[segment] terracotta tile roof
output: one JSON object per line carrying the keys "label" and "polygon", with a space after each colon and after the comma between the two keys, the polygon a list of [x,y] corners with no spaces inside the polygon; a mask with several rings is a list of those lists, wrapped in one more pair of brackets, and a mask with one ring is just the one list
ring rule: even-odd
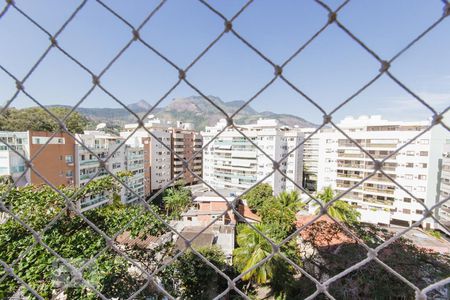
{"label": "terracotta tile roof", "polygon": [[[319,216],[319,218],[299,232],[303,240],[309,241],[313,241],[316,246],[321,247],[332,247],[344,244],[354,243],[358,242],[344,232],[342,228],[334,222],[331,218],[326,215]],[[297,215],[296,227],[299,228],[311,221],[317,216],[313,215]]]}
{"label": "terracotta tile roof", "polygon": [[152,247],[159,239],[159,237],[149,235],[148,234],[144,240],[143,237],[134,237],[136,238],[131,237],[131,233],[128,231],[126,231],[120,235],[116,238],[116,242],[120,244],[125,245],[129,247],[133,247],[135,246],[143,249]]}
{"label": "terracotta tile roof", "polygon": [[252,220],[259,222],[261,219],[259,216],[252,212],[250,208],[246,205],[242,203],[240,203],[238,207],[238,211],[244,218]]}

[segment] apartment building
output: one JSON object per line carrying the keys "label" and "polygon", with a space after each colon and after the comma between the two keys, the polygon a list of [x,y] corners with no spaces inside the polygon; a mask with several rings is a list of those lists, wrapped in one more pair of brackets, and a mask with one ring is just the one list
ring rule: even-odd
{"label": "apartment building", "polygon": [[[17,186],[22,186],[28,184],[40,185],[50,183],[55,186],[68,185],[73,185],[75,169],[74,162],[74,149],[75,141],[66,133],[56,133],[52,139],[53,133],[36,131],[27,131],[25,132],[0,132],[0,138],[17,151],[17,153],[10,149],[5,144],[0,145],[0,175],[11,176]],[[25,161],[18,153],[27,159],[34,158],[32,162],[34,171],[28,170],[24,176],[21,176],[25,170]]]}
{"label": "apartment building", "polygon": [[263,179],[272,186],[275,194],[285,190],[293,190],[298,188],[280,173],[276,172],[264,179],[273,169],[273,164],[269,158],[273,159],[278,161],[287,155],[289,156],[280,163],[279,169],[291,178],[296,184],[301,185],[303,168],[303,146],[290,153],[303,139],[303,135],[299,130],[280,125],[277,120],[264,120],[260,119],[255,124],[245,125],[239,125],[240,129],[262,150],[270,157],[268,157],[260,151],[247,139],[234,129],[227,129],[216,138],[213,138],[226,127],[226,120],[221,120],[214,126],[205,128],[205,131],[201,133],[206,144],[213,140],[203,152],[203,179],[214,188],[244,191]]}
{"label": "apartment building", "polygon": [[[12,150],[4,144],[0,142],[0,176],[10,177],[17,186],[23,186],[31,182],[29,170],[24,176],[23,174],[25,170],[25,160],[20,155],[28,159],[30,151],[29,148],[29,132],[0,132],[0,139],[5,142],[16,151]],[[15,151],[19,153],[18,155]]]}
{"label": "apartment building", "polygon": [[[171,148],[177,154],[172,156],[172,178],[183,172],[184,173],[182,178],[187,185],[197,184],[200,180],[197,178],[202,176],[202,152],[200,151],[202,147],[202,137],[199,133],[192,130],[192,124],[188,123],[177,122],[177,126],[174,128],[170,128],[172,139]],[[188,171],[183,168],[182,160],[180,158],[187,160],[191,159],[188,165],[189,169],[193,172]],[[195,176],[193,174],[197,175],[198,177]]]}
{"label": "apartment building", "polygon": [[[450,198],[450,137],[446,142],[440,164],[440,185],[439,189],[440,193],[440,201]],[[450,199],[442,204],[438,210],[437,217],[442,224],[448,228],[450,228]],[[439,225],[438,228],[442,230],[446,230]]]}
{"label": "apartment building", "polygon": [[299,128],[300,131],[304,133],[305,141],[303,147],[303,187],[311,192],[316,191],[317,187],[318,164],[319,148],[319,132],[315,133],[317,128]]}
{"label": "apartment building", "polygon": [[[188,123],[178,122],[174,124],[150,116],[144,125],[147,130],[141,128],[135,131],[139,124],[129,124],[125,125],[124,131],[120,133],[121,137],[127,138],[127,144],[136,147],[142,147],[144,152],[144,172],[145,194],[148,195],[164,187],[171,182],[173,178],[181,172],[185,173],[179,178],[187,184],[194,184],[198,182],[198,178],[194,176],[191,172],[184,170],[181,159],[190,159],[202,146],[202,139],[200,135],[192,129],[192,124]],[[202,162],[201,153],[189,162],[189,167],[199,178],[202,174]],[[152,132],[151,136],[148,131]]]}
{"label": "apartment building", "polygon": [[[125,160],[126,156],[125,147],[121,146],[123,139],[119,137],[99,131],[86,131],[82,134],[77,134],[77,139],[83,143],[77,143],[75,149],[76,163],[75,178],[77,187],[83,186],[89,182],[92,178],[99,179],[109,175],[109,172],[116,174],[122,171],[126,170]],[[94,208],[111,201],[110,195],[105,195],[93,194],[80,201],[79,206],[82,211]],[[100,162],[95,155],[97,155],[101,160],[108,158],[103,168]]]}
{"label": "apartment building", "polygon": [[[439,181],[438,174],[438,158],[441,157],[445,140],[448,136],[448,132],[441,126],[435,126],[412,143],[385,161],[383,168],[385,172],[419,200],[418,202],[385,176],[378,172],[345,195],[342,199],[356,206],[361,213],[361,221],[375,223],[409,225],[422,218],[424,210],[420,202],[425,203],[429,208],[438,201],[437,186]],[[318,191],[329,186],[341,193],[353,187],[364,178],[373,172],[374,166],[373,160],[342,134],[333,128],[322,129],[319,136]],[[387,121],[378,116],[363,116],[356,119],[349,117],[344,119],[337,125],[377,160],[381,160],[415,137],[430,125],[430,121],[415,122]],[[422,226],[434,228],[436,224],[428,218]]]}
{"label": "apartment building", "polygon": [[[25,171],[25,161],[20,155],[27,159],[38,154],[33,161],[33,168],[51,184],[57,186],[64,185],[82,187],[92,179],[99,179],[112,173],[116,175],[123,171],[129,171],[130,175],[123,179],[129,188],[122,188],[121,196],[123,203],[130,203],[148,195],[166,186],[176,175],[184,171],[180,159],[172,154],[163,144],[174,150],[181,158],[190,159],[197,151],[201,150],[202,142],[201,136],[192,129],[192,124],[177,122],[176,126],[151,117],[145,125],[153,136],[143,129],[134,131],[138,124],[130,124],[125,126],[125,130],[119,136],[111,135],[99,130],[89,131],[76,135],[77,142],[67,133],[57,133],[53,139],[49,140],[53,133],[32,131],[22,132],[0,132],[0,139],[8,143],[15,151],[4,145],[0,145],[0,176],[6,176],[12,178],[17,186],[21,186],[29,184],[44,184],[45,182],[38,174],[29,170],[22,176]],[[90,194],[78,203],[80,209],[84,211],[105,204],[111,200],[110,195]],[[191,169],[198,177],[202,174],[201,153],[189,163]],[[197,183],[198,179],[189,172],[185,172],[182,178],[187,184]],[[101,160],[108,158],[103,164],[97,157]]]}
{"label": "apartment building", "polygon": [[125,161],[126,166],[126,170],[131,173],[125,180],[125,184],[133,191],[123,188],[123,193],[122,200],[126,203],[130,203],[136,201],[145,197],[145,188],[144,165],[144,151],[143,147],[126,145],[126,149],[125,150],[126,154]]}
{"label": "apartment building", "polygon": [[166,126],[160,123],[159,120],[153,120],[145,124],[146,128],[154,135],[152,136],[145,130],[141,128],[134,132],[138,124],[129,124],[125,125],[125,131],[120,133],[121,137],[127,138],[127,145],[136,148],[142,148],[143,152],[144,187],[144,195],[148,195],[155,191],[160,189],[167,185],[171,180],[171,152],[162,143],[170,147],[171,143],[171,135]]}

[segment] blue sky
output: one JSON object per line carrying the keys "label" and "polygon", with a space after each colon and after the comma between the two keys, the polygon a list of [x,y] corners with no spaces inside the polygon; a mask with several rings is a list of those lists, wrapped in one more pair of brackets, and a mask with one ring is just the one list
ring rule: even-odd
{"label": "blue sky", "polygon": [[[330,111],[376,75],[380,66],[378,62],[333,23],[283,70],[285,76],[326,110]],[[442,15],[444,3],[440,0],[383,0],[377,1],[353,0],[337,15],[340,21],[383,59],[389,59]],[[276,64],[281,64],[327,22],[327,12],[313,0],[255,0],[233,23],[234,29]],[[187,78],[205,94],[218,96],[225,101],[247,100],[273,77],[273,68],[229,32],[187,73]],[[141,31],[141,37],[179,66],[185,68],[223,29],[223,21],[198,1],[184,0],[168,0]],[[391,72],[438,111],[445,109],[450,103],[450,18],[448,18],[397,60],[391,68]],[[131,38],[131,30],[95,1],[89,1],[58,39],[59,45],[95,73],[99,73]],[[134,43],[100,80],[106,88],[126,104],[144,99],[153,105],[177,80],[178,72],[140,43]],[[75,104],[92,85],[90,76],[56,49],[52,49],[49,54],[25,84],[26,90],[44,104]],[[0,64],[21,79],[49,45],[47,37],[14,9],[10,9],[0,20]],[[335,118],[340,119],[347,115],[380,114],[389,119],[414,120],[426,119],[432,114],[385,75],[363,93],[335,113]],[[321,113],[279,79],[250,104],[254,109],[294,114],[317,123],[321,122]],[[16,1],[18,6],[51,33],[55,33],[76,7],[80,1]],[[136,27],[160,1],[104,1]],[[117,103],[97,88],[81,106],[88,107],[120,107]],[[232,17],[246,1],[215,1],[208,2],[228,18]],[[15,83],[0,70],[0,97],[2,104],[14,94]],[[180,84],[161,105],[165,105],[173,98],[197,95],[187,84]],[[33,105],[23,94],[11,106],[22,107]],[[343,1],[325,1],[333,9]]]}

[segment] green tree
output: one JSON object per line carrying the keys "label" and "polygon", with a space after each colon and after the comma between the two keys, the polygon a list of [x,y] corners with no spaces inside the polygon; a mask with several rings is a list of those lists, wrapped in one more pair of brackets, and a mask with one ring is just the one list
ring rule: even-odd
{"label": "green tree", "polygon": [[167,216],[172,216],[172,218],[179,218],[184,211],[188,208],[192,201],[192,198],[190,190],[181,186],[168,188],[164,191],[163,200],[163,205]]}
{"label": "green tree", "polygon": [[[343,222],[350,224],[358,222],[358,218],[360,217],[360,213],[349,204],[342,200],[338,200],[334,202],[328,208],[328,213],[333,217]],[[323,191],[317,194],[317,198],[318,198],[325,204],[330,203],[335,197],[334,192],[331,187],[325,187]],[[320,208],[316,209],[316,213],[320,213]]]}
{"label": "green tree", "polygon": [[[225,279],[203,260],[190,250],[180,257],[172,264],[165,268],[162,278],[163,284],[172,296],[184,299],[211,299],[227,288],[227,284]],[[226,272],[228,267],[225,262],[225,256],[220,248],[214,246],[196,249],[200,253],[221,271]]]}
{"label": "green tree", "polygon": [[301,201],[299,193],[295,190],[294,191],[288,192],[284,191],[277,195],[276,200],[280,202],[284,207],[296,213],[297,212],[303,208],[304,208],[305,204]]}
{"label": "green tree", "polygon": [[[310,251],[303,258],[306,266],[315,266],[305,270],[319,280],[324,280],[344,271],[351,266],[367,258],[367,250],[356,241],[349,241],[330,247],[324,247],[324,240],[333,241],[342,240],[342,236],[347,236],[347,240],[351,238],[338,224],[323,221],[310,224],[310,236],[304,236],[303,243],[307,244]],[[377,258],[382,261],[420,289],[424,288],[433,282],[447,278],[450,273],[450,256],[419,247],[406,238],[399,238],[378,253]],[[415,291],[375,261],[371,261],[330,285],[329,292],[337,299],[415,299]],[[355,223],[351,228],[368,246],[375,248],[384,241],[390,239],[393,234],[377,226]],[[296,284],[297,298],[304,298],[313,293],[316,288],[315,284],[303,276]],[[431,299],[446,299],[446,291],[443,295],[441,291],[431,291],[427,296]]]}
{"label": "green tree", "polygon": [[246,200],[248,205],[251,210],[258,212],[262,207],[264,203],[268,201],[273,199],[273,190],[271,186],[269,184],[265,183],[260,183],[262,184],[257,185],[246,194],[242,198]]}
{"label": "green tree", "polygon": [[282,202],[281,202],[276,198],[270,202],[266,202],[260,210],[260,213],[262,222],[274,240],[279,242],[285,238],[294,231],[295,227],[295,212],[292,210],[284,206]]}
{"label": "green tree", "polygon": [[[248,225],[240,224],[238,227],[238,234],[236,238],[238,247],[233,251],[234,261],[235,265],[240,272],[245,272],[262,260],[269,256],[272,251],[272,246],[266,239]],[[267,283],[272,275],[272,263],[269,261],[254,269],[249,272],[242,277],[243,280],[261,284]],[[261,223],[254,226],[268,237],[270,234],[269,227]]]}
{"label": "green tree", "polygon": [[[294,280],[295,269],[277,254],[261,265],[247,273],[241,279],[248,282],[246,289],[248,291],[252,285],[259,287],[265,284],[269,284],[273,294],[278,297],[284,297],[287,288]],[[248,225],[240,224],[238,228],[237,242],[238,246],[233,253],[233,263],[239,272],[244,272],[252,268],[272,253],[272,246],[266,239]],[[280,251],[297,264],[302,265],[296,239],[294,238],[280,248]],[[269,238],[273,240],[270,226],[262,223],[254,225],[256,228]]]}
{"label": "green tree", "polygon": [[[0,116],[0,130],[5,131],[26,131],[28,130],[53,132],[60,131],[60,127],[57,121],[52,117],[43,109],[39,107],[34,107],[30,108],[19,109],[9,108]],[[77,112],[72,112],[65,122],[67,129],[73,133],[82,133],[88,124],[89,120]],[[61,120],[66,117],[70,110],[70,109],[63,107],[49,107],[48,110]]]}
{"label": "green tree", "polygon": [[259,210],[259,214],[262,218],[262,222],[268,227],[272,237],[279,242],[285,238],[295,230],[295,214],[302,209],[305,205],[300,199],[297,191],[292,191],[290,192],[282,192],[270,201],[266,201]]}
{"label": "green tree", "polygon": [[[92,265],[83,271],[83,277],[96,286],[99,291],[106,295],[126,297],[145,283],[146,278],[128,275],[131,264],[114,251],[99,252],[107,246],[105,239],[91,228],[84,220],[73,212],[63,213],[65,208],[65,198],[47,186],[34,186],[18,187],[5,194],[7,186],[2,185],[0,189],[5,205],[32,228],[39,232],[47,226],[54,217],[59,216],[41,236],[42,241],[48,245],[68,261],[77,267],[98,254]],[[128,230],[134,235],[159,235],[164,228],[154,215],[143,209],[140,205],[126,206],[116,199],[116,203],[84,212],[85,217],[95,224],[101,230],[111,237],[126,225],[130,224]],[[37,244],[13,266],[13,272],[22,278],[45,299],[50,299],[54,293],[61,288],[55,281],[55,266],[58,262],[52,254],[39,244]],[[11,265],[25,250],[36,242],[30,232],[10,216],[0,226],[0,259]],[[105,177],[91,181],[85,188],[88,191],[77,194],[76,202],[83,198],[86,193],[112,193],[112,198],[119,190],[119,184],[111,177]],[[75,284],[64,290],[69,299],[98,299],[86,286]],[[6,277],[0,284],[0,299],[6,299],[12,296],[20,287],[12,277]],[[59,187],[60,191],[68,197],[75,196],[78,188],[64,187]],[[0,270],[0,277],[5,274],[4,270]],[[152,207],[154,211],[158,212],[157,207]],[[28,292],[24,290],[25,295],[30,296]],[[117,285],[118,280],[123,284]]]}

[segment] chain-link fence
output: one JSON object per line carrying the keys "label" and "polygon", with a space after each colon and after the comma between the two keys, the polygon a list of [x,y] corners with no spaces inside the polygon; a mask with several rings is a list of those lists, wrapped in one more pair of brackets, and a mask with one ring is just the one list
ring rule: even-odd
{"label": "chain-link fence", "polygon": [[[59,133],[55,131],[32,157],[27,158],[6,141],[1,140],[2,144],[22,158],[26,163],[21,178],[29,171],[33,172],[57,194],[64,199],[65,205],[48,224],[36,231],[19,213],[5,204],[4,200],[16,187],[10,186],[1,197],[0,207],[7,217],[15,220],[34,238],[34,242],[9,263],[0,261],[5,272],[0,281],[12,278],[24,289],[39,299],[45,299],[14,269],[30,252],[37,245],[41,246],[65,267],[76,284],[85,286],[100,299],[108,299],[97,287],[84,277],[86,270],[92,266],[102,253],[113,251],[128,261],[146,280],[142,286],[131,291],[128,298],[138,298],[141,292],[151,286],[167,298],[174,299],[158,279],[158,274],[187,252],[191,252],[220,275],[227,287],[214,298],[219,299],[233,291],[245,299],[250,299],[237,285],[245,275],[260,267],[277,255],[298,272],[299,276],[305,276],[315,284],[316,290],[306,299],[311,299],[323,294],[332,299],[336,299],[329,291],[330,285],[370,263],[375,263],[415,291],[416,299],[426,299],[429,292],[450,284],[450,277],[431,283],[424,288],[420,288],[380,259],[379,253],[399,239],[410,230],[421,225],[423,220],[430,218],[446,228],[434,214],[434,210],[450,199],[446,198],[429,208],[382,169],[386,162],[435,126],[442,126],[449,131],[448,125],[443,122],[443,115],[449,110],[437,111],[389,70],[396,60],[442,23],[450,14],[450,2],[442,1],[442,15],[391,58],[382,58],[339,20],[340,13],[344,11],[350,0],[345,1],[334,10],[321,0],[313,1],[329,15],[321,27],[284,62],[274,62],[234,28],[233,23],[245,11],[251,8],[253,1],[248,1],[233,17],[228,18],[206,1],[199,0],[223,25],[223,31],[216,37],[186,66],[180,66],[141,37],[140,32],[144,26],[150,26],[153,17],[162,10],[167,1],[160,1],[139,26],[134,26],[102,0],[95,1],[120,22],[129,27],[130,39],[99,73],[94,72],[58,44],[58,40],[69,25],[86,6],[87,0],[81,2],[70,16],[56,32],[50,32],[34,19],[31,12],[26,12],[13,0],[7,0],[0,13],[0,26],[3,17],[14,10],[49,38],[49,45],[22,79],[0,64],[0,69],[16,82],[16,91],[0,110],[3,115],[21,94],[40,107],[59,124],[60,130],[68,135],[99,161],[101,167],[123,186],[126,191],[137,197],[144,208],[166,227],[168,232],[178,236],[186,245],[185,249],[169,259],[150,272],[115,243],[118,236],[125,232],[138,216],[127,222],[113,235],[106,234],[104,229],[90,220],[74,203],[85,187],[99,175],[100,170],[89,178],[88,182],[70,197],[49,181],[34,167],[33,162]],[[128,186],[121,177],[107,169],[105,165],[120,147],[105,157],[101,157],[67,128],[65,122],[94,90],[100,89],[134,116],[138,125],[123,142],[122,146],[137,130],[145,130],[150,138],[159,139],[152,131],[145,127],[144,120],[182,83],[187,84],[220,112],[227,121],[227,125],[189,159],[185,159],[175,152],[170,144],[160,143],[183,163],[184,172],[178,174],[152,197],[145,199]],[[167,188],[171,186],[187,171],[226,201],[226,195],[221,194],[190,169],[190,162],[202,153],[217,137],[230,128],[236,131],[272,162],[274,170],[236,197],[220,215],[199,232],[189,239],[184,236],[156,212],[150,204]],[[379,161],[345,131],[338,127],[333,118],[334,114],[344,106],[350,105],[353,99],[382,77],[387,77],[423,105],[433,116],[433,122],[415,137]],[[363,86],[355,88],[355,92],[332,110],[326,112],[316,100],[311,98],[285,76],[283,70],[295,58],[302,55],[303,51],[331,26],[336,26],[380,64],[379,72]],[[279,169],[280,165],[292,153],[322,129],[331,126],[344,136],[373,162],[373,170],[370,174],[326,204]],[[323,114],[323,123],[295,148],[278,160],[266,153],[238,126],[234,124],[234,117],[277,80],[284,82],[302,98],[307,100]],[[369,247],[355,232],[329,214],[327,208],[376,174],[383,175],[423,206],[423,218],[373,248]],[[231,115],[202,92],[202,87],[194,84],[189,80],[189,72],[225,35],[232,35],[273,68],[273,77]],[[235,205],[244,195],[275,172],[280,173],[320,207],[320,213],[279,243],[274,242],[253,224],[246,221]],[[130,47],[134,43],[139,43],[164,61],[178,72],[176,83],[165,93],[145,115],[139,116],[109,90],[102,82],[102,78]],[[349,266],[344,270],[322,281],[317,279],[302,266],[290,259],[281,249],[323,215],[327,215],[365,250],[367,257]],[[196,239],[230,211],[267,241],[272,246],[272,253],[239,275],[231,277],[209,260],[192,246]],[[50,51],[58,51],[70,61],[83,69],[92,80],[92,85],[65,117],[59,118],[26,89],[28,80],[38,67],[44,63]],[[54,250],[42,237],[51,228],[67,214],[77,216],[106,241],[106,247],[80,265]],[[2,56],[1,61],[9,58]]]}

